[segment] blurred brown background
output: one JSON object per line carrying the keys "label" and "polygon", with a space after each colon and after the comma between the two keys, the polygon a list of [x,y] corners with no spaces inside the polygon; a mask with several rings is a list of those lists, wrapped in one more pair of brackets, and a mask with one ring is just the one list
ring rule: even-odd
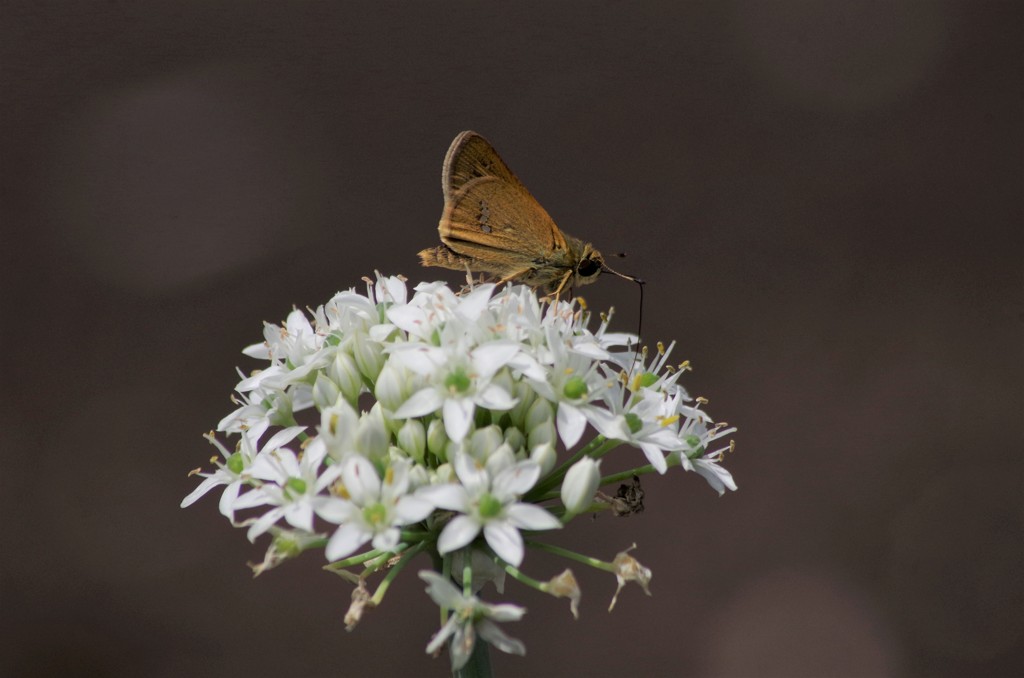
{"label": "blurred brown background", "polygon": [[[472,128],[487,136],[565,230],[630,257],[619,267],[648,279],[644,331],[648,341],[678,339],[677,354],[697,367],[684,383],[711,401],[709,412],[740,427],[737,452],[727,460],[741,490],[719,500],[698,476],[677,473],[646,480],[647,512],[628,520],[579,520],[558,537],[561,544],[607,558],[636,540],[638,558],[654,570],[652,599],[631,588],[608,615],[612,578],[575,567],[584,587],[583,618],[574,623],[565,605],[511,584],[505,596],[530,610],[509,632],[527,642],[527,657],[494,656],[500,676],[1004,676],[1024,674],[1024,570],[1022,556],[1022,15],[1019,3],[486,3],[0,2],[0,170],[3,288],[0,494],[6,531],[0,558],[0,674],[14,676],[445,676],[448,661],[423,654],[438,617],[410,571],[352,634],[342,628],[350,590],[313,554],[253,581],[244,563],[263,555],[217,513],[213,495],[186,511],[177,506],[212,451],[200,436],[228,412],[242,346],[260,340],[262,320],[281,321],[292,306],[316,306],[377,268],[419,280],[460,276],[418,268],[415,252],[437,242],[441,160],[454,134]],[[636,323],[636,287],[610,278],[585,291],[592,307],[617,306],[622,330]],[[565,563],[528,553],[525,570],[546,579]]]}

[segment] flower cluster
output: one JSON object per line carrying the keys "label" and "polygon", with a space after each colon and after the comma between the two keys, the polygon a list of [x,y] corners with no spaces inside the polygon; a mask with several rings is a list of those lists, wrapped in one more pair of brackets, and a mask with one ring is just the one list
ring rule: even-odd
{"label": "flower cluster", "polygon": [[[674,467],[699,473],[720,493],[737,487],[720,462],[730,443],[711,448],[735,429],[714,422],[677,382],[687,365],[669,366],[670,346],[650,355],[629,348],[635,336],[609,331],[609,316],[603,316],[595,332],[587,328],[591,317],[582,301],[543,301],[528,287],[481,284],[459,295],[442,283],[421,283],[410,293],[403,278],[378,275],[364,294],[346,290],[308,314],[294,309],[282,326],[266,323],[263,340],[243,352],[268,364],[236,385],[238,408],[219,423],[218,430],[230,445],[209,434],[221,457],[182,503],[184,507],[221,485],[220,510],[233,524],[246,527],[250,541],[268,532],[274,539],[257,573],[309,549],[323,548],[331,569],[359,584],[347,621],[354,626],[365,609],[380,603],[392,579],[420,552],[432,553],[442,575],[423,574],[446,622],[427,650],[437,650],[450,636],[453,665],[460,668],[470,655],[477,632],[501,650],[523,653],[522,644],[504,635],[493,622],[519,619],[525,610],[513,605],[487,605],[473,595],[489,580],[502,589],[505,575],[570,601],[575,615],[581,594],[569,569],[547,582],[535,581],[519,570],[528,544],[612,572],[620,582],[636,581],[646,590],[651,571],[623,552],[607,563],[534,540],[534,533],[561,528],[576,514],[610,510],[629,513],[636,498],[606,496],[598,488],[650,472],[665,473]],[[636,469],[601,477],[601,458],[622,445],[635,449]],[[377,571],[386,575],[372,596],[365,588],[366,577]],[[597,435],[580,446],[588,427]]]}

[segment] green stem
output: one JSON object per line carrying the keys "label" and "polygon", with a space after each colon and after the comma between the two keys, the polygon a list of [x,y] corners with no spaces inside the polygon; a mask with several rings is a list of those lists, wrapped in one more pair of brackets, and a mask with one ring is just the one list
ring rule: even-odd
{"label": "green stem", "polygon": [[420,542],[405,552],[400,559],[388,572],[384,577],[371,599],[373,606],[379,605],[391,583],[411,560],[420,552],[425,548],[425,542]]}
{"label": "green stem", "polygon": [[509,565],[505,565],[505,571],[519,582],[543,592],[544,590],[544,583],[530,577],[513,566]]}
{"label": "green stem", "polygon": [[579,562],[598,569],[610,572],[616,572],[614,564],[610,563],[549,544],[529,540],[526,542],[528,546]]}

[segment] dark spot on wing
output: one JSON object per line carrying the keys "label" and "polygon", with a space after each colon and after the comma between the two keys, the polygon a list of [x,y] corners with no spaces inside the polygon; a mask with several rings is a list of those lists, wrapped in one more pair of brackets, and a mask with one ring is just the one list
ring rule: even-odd
{"label": "dark spot on wing", "polygon": [[489,206],[485,200],[480,200],[479,203],[480,209],[476,217],[476,218],[481,230],[485,233],[490,233],[492,229],[488,222],[490,214]]}

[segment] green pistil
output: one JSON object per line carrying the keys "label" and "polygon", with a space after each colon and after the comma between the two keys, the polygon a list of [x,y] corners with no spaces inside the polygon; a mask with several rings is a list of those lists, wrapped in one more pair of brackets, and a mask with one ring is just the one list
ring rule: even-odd
{"label": "green pistil", "polygon": [[287,488],[300,495],[305,494],[307,487],[306,481],[297,477],[290,477],[286,482]]}
{"label": "green pistil", "polygon": [[458,367],[448,375],[445,381],[445,386],[449,391],[457,393],[466,393],[470,388],[472,383],[469,377],[463,368]]}
{"label": "green pistil", "polygon": [[376,526],[384,524],[387,518],[387,512],[385,507],[380,502],[363,508],[363,517],[368,524]]}
{"label": "green pistil", "polygon": [[626,421],[631,433],[636,434],[641,430],[643,423],[640,417],[634,413],[630,412],[625,414]]}
{"label": "green pistil", "polygon": [[587,383],[580,376],[573,376],[565,384],[563,388],[563,393],[567,399],[575,400],[584,397],[588,391]]}
{"label": "green pistil", "polygon": [[503,507],[502,503],[497,499],[488,493],[483,495],[480,500],[478,506],[481,518],[488,519],[497,517],[500,513]]}
{"label": "green pistil", "polygon": [[227,460],[226,465],[229,471],[235,474],[240,474],[244,469],[244,464],[242,456],[240,452],[234,452]]}

